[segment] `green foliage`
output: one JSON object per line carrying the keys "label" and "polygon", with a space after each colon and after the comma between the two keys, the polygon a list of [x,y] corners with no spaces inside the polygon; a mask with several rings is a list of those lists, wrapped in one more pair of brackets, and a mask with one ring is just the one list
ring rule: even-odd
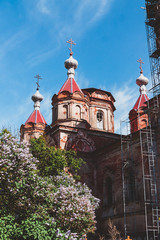
{"label": "green foliage", "polygon": [[34,214],[25,219],[20,222],[16,221],[16,217],[9,214],[8,215],[4,214],[6,215],[0,217],[0,239],[3,240],[14,240],[12,239],[19,240],[50,240],[57,239],[62,240],[66,239],[65,236],[65,232],[64,234],[61,230],[61,237],[56,237],[57,227],[56,222],[52,220],[52,221],[41,218],[36,214]]}
{"label": "green foliage", "polygon": [[47,143],[46,139],[42,136],[37,139],[31,139],[30,144],[31,144],[30,148],[32,153],[34,157],[38,159],[39,161],[38,165],[37,165],[41,175],[44,176],[54,176],[59,174],[65,170],[63,169],[67,169],[76,177],[77,177],[77,173],[80,168],[84,162],[81,158],[77,158],[77,154],[75,151],[71,150],[68,151],[60,149],[56,149],[56,148],[52,146],[48,146]]}

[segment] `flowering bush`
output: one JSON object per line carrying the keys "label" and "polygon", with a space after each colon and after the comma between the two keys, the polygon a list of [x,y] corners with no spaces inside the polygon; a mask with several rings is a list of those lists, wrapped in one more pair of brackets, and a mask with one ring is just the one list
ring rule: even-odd
{"label": "flowering bush", "polygon": [[64,174],[60,175],[62,176],[56,176],[54,179],[55,184],[56,188],[56,191],[53,196],[54,198],[53,210],[55,213],[55,217],[57,220],[58,224],[61,228],[65,228],[65,230],[69,229],[73,232],[77,232],[79,234],[84,234],[88,232],[94,232],[95,228],[95,210],[98,206],[99,202],[99,200],[94,197],[91,193],[91,190],[84,184],[83,186],[80,182],[76,183],[74,179]]}
{"label": "flowering bush", "polygon": [[0,239],[40,239],[49,240],[54,239],[58,239],[62,240],[67,239],[82,239],[85,233],[93,232],[95,228],[95,210],[98,206],[99,200],[92,196],[91,192],[86,185],[76,182],[73,178],[63,173],[61,175],[53,177],[52,176],[44,177],[38,175],[37,166],[38,160],[33,157],[30,153],[28,144],[24,143],[20,143],[16,140],[8,133],[2,132],[0,135],[0,204],[2,207],[0,211]]}

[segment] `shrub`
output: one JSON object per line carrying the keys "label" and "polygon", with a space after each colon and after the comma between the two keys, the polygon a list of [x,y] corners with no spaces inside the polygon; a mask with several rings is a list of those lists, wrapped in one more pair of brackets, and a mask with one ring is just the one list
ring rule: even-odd
{"label": "shrub", "polygon": [[16,140],[8,133],[4,131],[0,135],[0,202],[1,206],[0,215],[0,239],[13,239],[18,240],[29,239],[34,240],[42,239],[46,240],[55,239],[81,239],[84,234],[95,231],[95,210],[98,206],[99,200],[92,196],[91,192],[85,184],[78,183],[70,176],[63,173],[57,176],[39,176],[37,168],[38,161],[30,152],[28,144],[23,142],[21,143]]}

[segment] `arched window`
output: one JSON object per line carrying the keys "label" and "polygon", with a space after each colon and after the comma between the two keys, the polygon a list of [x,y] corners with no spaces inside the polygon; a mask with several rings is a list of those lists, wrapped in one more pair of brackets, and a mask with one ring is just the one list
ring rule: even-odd
{"label": "arched window", "polygon": [[80,120],[81,118],[81,107],[78,105],[76,105],[75,108],[75,115],[76,119]]}
{"label": "arched window", "polygon": [[133,202],[136,200],[136,194],[135,179],[134,173],[131,169],[130,172],[129,170],[125,176],[125,193],[126,203]]}
{"label": "arched window", "polygon": [[57,105],[54,109],[53,117],[53,121],[56,121],[58,117],[58,110]]}
{"label": "arched window", "polygon": [[63,119],[67,119],[68,117],[68,106],[67,105],[63,105],[63,109],[62,113],[63,115]]}
{"label": "arched window", "polygon": [[144,119],[141,120],[141,128],[147,128],[148,122],[146,121],[148,120],[144,118]]}
{"label": "arched window", "polygon": [[99,110],[97,113],[97,128],[102,129],[103,129],[103,112]]}
{"label": "arched window", "polygon": [[112,130],[112,129],[113,123],[112,125],[113,117],[111,113],[110,118],[110,130]]}

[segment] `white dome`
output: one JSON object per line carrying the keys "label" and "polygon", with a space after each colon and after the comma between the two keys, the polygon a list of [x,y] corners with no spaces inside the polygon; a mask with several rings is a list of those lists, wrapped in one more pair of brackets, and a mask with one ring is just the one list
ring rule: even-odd
{"label": "white dome", "polygon": [[67,59],[64,63],[66,69],[68,69],[72,68],[76,69],[78,65],[78,61],[73,58],[71,54],[69,58],[70,59]]}
{"label": "white dome", "polygon": [[138,78],[137,77],[136,83],[138,86],[147,85],[149,81],[148,78],[143,75],[143,74],[142,72]]}
{"label": "white dome", "polygon": [[41,102],[43,100],[43,96],[39,93],[39,90],[37,90],[35,94],[32,96],[32,99],[35,103],[37,101]]}

